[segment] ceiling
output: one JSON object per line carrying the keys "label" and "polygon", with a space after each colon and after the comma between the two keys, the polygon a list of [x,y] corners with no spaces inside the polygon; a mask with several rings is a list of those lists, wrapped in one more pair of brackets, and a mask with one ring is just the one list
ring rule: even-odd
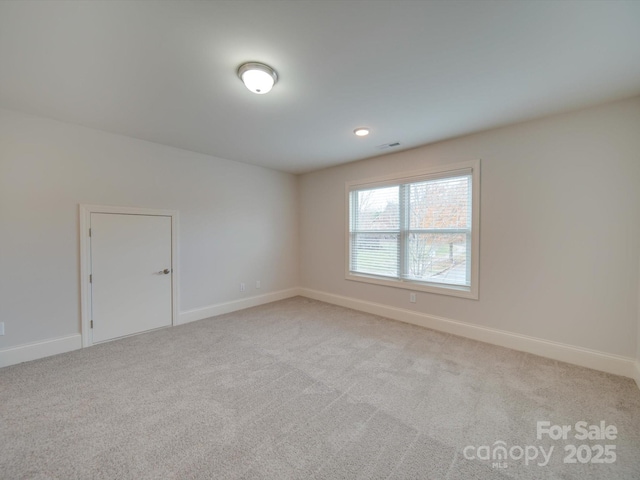
{"label": "ceiling", "polygon": [[[0,1],[0,107],[58,119],[154,142],[293,173],[301,173],[504,125],[640,94],[640,1],[393,1],[353,0],[241,1],[148,1]],[[279,73],[279,81],[268,95],[251,94],[236,76],[237,67],[248,60],[269,63]],[[361,125],[372,128],[369,137],[356,137],[352,131]],[[377,146],[400,141],[397,147],[380,150]]]}

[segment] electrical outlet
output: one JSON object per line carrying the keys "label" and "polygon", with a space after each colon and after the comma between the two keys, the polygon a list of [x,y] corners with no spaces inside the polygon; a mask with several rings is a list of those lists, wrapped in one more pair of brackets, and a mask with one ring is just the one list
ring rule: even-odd
{"label": "electrical outlet", "polygon": [[261,282],[262,281],[258,280],[256,282],[256,289],[260,289],[261,287]]}
{"label": "electrical outlet", "polygon": [[412,303],[416,303],[416,293],[410,293],[410,302]]}
{"label": "electrical outlet", "polygon": [[4,336],[5,335],[4,322],[0,322],[0,336]]}
{"label": "electrical outlet", "polygon": [[240,284],[240,292],[244,292],[246,288],[245,284],[246,283],[242,282]]}

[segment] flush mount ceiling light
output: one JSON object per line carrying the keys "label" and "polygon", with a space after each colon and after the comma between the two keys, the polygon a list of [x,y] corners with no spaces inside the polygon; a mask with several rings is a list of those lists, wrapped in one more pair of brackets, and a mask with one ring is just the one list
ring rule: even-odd
{"label": "flush mount ceiling light", "polygon": [[239,67],[237,72],[239,77],[250,91],[257,94],[264,94],[269,92],[278,80],[277,72],[272,68],[265,64],[254,62],[250,62],[244,64]]}
{"label": "flush mount ceiling light", "polygon": [[363,127],[359,127],[354,130],[354,134],[361,137],[366,136],[370,133],[370,132],[369,128]]}

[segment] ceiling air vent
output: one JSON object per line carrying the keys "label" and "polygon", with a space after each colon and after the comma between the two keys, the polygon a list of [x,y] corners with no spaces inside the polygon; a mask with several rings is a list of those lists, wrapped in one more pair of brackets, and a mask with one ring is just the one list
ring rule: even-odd
{"label": "ceiling air vent", "polygon": [[376,148],[379,150],[383,150],[396,147],[400,145],[400,142],[391,142],[393,143],[388,143],[380,145],[379,144]]}

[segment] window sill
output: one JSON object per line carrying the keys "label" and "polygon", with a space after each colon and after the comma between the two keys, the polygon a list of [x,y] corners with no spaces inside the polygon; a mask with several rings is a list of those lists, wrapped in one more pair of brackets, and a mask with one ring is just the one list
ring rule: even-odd
{"label": "window sill", "polygon": [[402,289],[457,297],[478,300],[479,297],[477,288],[448,285],[442,285],[435,283],[425,283],[406,280],[387,279],[380,277],[361,274],[355,274],[348,272],[345,276],[346,280],[366,283]]}

